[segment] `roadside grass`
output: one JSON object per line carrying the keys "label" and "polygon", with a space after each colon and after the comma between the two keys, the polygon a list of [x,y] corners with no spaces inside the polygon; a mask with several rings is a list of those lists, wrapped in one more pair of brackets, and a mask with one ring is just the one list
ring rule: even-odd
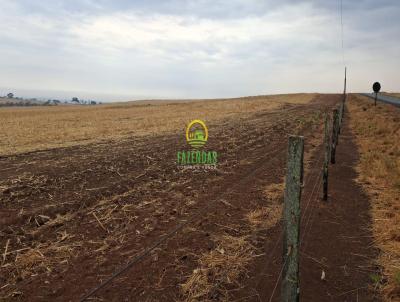
{"label": "roadside grass", "polygon": [[353,132],[356,136],[360,154],[360,161],[358,167],[359,181],[372,201],[371,208],[373,223],[373,232],[375,241],[381,252],[378,259],[378,263],[383,269],[380,285],[385,301],[400,301],[400,173],[400,111],[391,105],[381,104],[375,107],[366,97],[351,95],[347,106],[350,112],[350,123]]}
{"label": "roadside grass", "polygon": [[32,151],[85,144],[109,140],[118,140],[134,136],[141,136],[159,134],[176,131],[181,131],[191,119],[203,119],[207,123],[221,120],[230,117],[239,116],[244,119],[250,114],[277,109],[287,104],[305,104],[312,100],[318,94],[291,94],[289,95],[279,95],[248,97],[232,99],[201,100],[195,101],[176,100],[166,101],[131,102],[93,106],[48,106],[16,108],[12,107],[0,108],[0,155],[10,155]]}

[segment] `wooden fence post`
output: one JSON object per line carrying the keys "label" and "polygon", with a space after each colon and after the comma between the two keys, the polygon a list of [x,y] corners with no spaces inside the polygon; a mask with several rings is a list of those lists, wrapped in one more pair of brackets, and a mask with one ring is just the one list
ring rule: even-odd
{"label": "wooden fence post", "polygon": [[335,164],[335,155],[337,143],[338,133],[338,120],[339,116],[337,108],[333,110],[332,129],[332,134],[331,141],[332,139],[331,148],[331,164]]}
{"label": "wooden fence post", "polygon": [[303,164],[304,142],[304,138],[299,136],[290,136],[289,139],[286,181],[284,197],[284,227],[283,250],[283,268],[281,298],[281,302],[295,302],[299,301],[299,256],[300,222],[300,202],[303,178]]}
{"label": "wooden fence post", "polygon": [[[343,110],[344,106],[342,102],[339,107],[339,111],[338,126],[338,135],[341,133],[342,121],[343,114]],[[339,138],[338,136],[337,141],[336,145],[340,144],[339,143]]]}
{"label": "wooden fence post", "polygon": [[346,95],[344,95],[343,101],[342,105],[343,103],[343,107],[342,118],[343,120],[344,115],[345,103],[346,99]]}
{"label": "wooden fence post", "polygon": [[327,113],[325,117],[324,138],[325,149],[323,169],[323,200],[327,201],[328,197],[328,169],[330,157],[330,148],[331,150],[330,143],[331,143],[329,133],[329,114]]}
{"label": "wooden fence post", "polygon": [[[340,111],[341,106],[339,104],[338,111],[338,117],[337,124],[338,122],[337,132],[338,137],[340,133],[340,119],[341,109]],[[338,139],[337,138],[336,145],[338,145],[339,141],[338,143]]]}
{"label": "wooden fence post", "polygon": [[343,101],[341,109],[342,110],[341,119],[342,119],[341,122],[341,124],[344,116],[345,104]]}

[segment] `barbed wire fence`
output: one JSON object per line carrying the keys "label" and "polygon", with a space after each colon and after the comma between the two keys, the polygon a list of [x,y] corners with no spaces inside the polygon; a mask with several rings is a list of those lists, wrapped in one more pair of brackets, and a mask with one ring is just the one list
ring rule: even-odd
{"label": "barbed wire fence", "polygon": [[[339,104],[332,111],[325,114],[323,152],[316,164],[318,171],[314,176],[314,180],[310,182],[312,189],[305,203],[303,213],[301,213],[301,198],[303,185],[303,170],[304,138],[300,136],[289,136],[287,156],[287,170],[284,195],[284,213],[282,221],[283,225],[275,245],[268,255],[266,264],[271,262],[279,244],[283,244],[282,266],[276,279],[269,300],[271,302],[274,297],[280,281],[281,281],[281,302],[292,302],[299,301],[299,259],[302,253],[300,249],[304,251],[307,244],[307,236],[313,226],[315,204],[322,185],[323,189],[322,200],[328,201],[329,177],[329,164],[336,164],[336,149],[338,145],[341,131],[347,97],[346,90],[346,70],[345,72],[344,90]],[[194,222],[205,214],[210,208],[204,207],[201,211],[182,221],[178,225],[119,268],[113,274],[98,285],[87,292],[79,301],[84,301],[93,296],[101,289],[105,287],[116,278],[142,260],[154,250],[169,239],[173,237],[186,226]],[[270,160],[279,156],[285,150],[283,148],[267,154]],[[300,235],[300,224],[304,225],[302,233]],[[256,284],[258,288],[262,279]],[[268,269],[268,264],[264,269]]]}
{"label": "barbed wire fence", "polygon": [[[300,205],[303,182],[303,160],[304,138],[300,136],[293,136],[289,138],[289,142],[287,162],[287,171],[285,187],[284,203],[283,232],[282,267],[276,279],[269,301],[271,302],[275,294],[279,281],[281,281],[281,302],[298,302],[300,294],[299,283],[300,285],[299,274],[300,269],[299,262],[301,253],[300,248],[304,251],[307,244],[307,236],[313,226],[315,204],[320,188],[323,187],[322,200],[328,202],[329,166],[329,161],[331,165],[336,164],[336,150],[339,143],[339,136],[341,132],[347,96],[346,91],[346,70],[345,72],[344,91],[338,106],[332,110],[332,114],[326,113],[324,126],[323,163],[316,178],[307,202],[304,208],[304,212],[300,220],[301,204]],[[300,222],[303,223],[302,233],[300,236]],[[320,164],[320,159],[317,164],[317,169]],[[310,208],[310,202],[314,203]]]}

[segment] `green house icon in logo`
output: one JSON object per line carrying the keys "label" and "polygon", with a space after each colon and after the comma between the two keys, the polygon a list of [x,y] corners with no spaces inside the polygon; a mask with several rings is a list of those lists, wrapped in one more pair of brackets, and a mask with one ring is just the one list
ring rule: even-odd
{"label": "green house icon in logo", "polygon": [[205,137],[204,132],[203,130],[198,129],[194,131],[193,135],[192,135],[195,140],[205,141]]}
{"label": "green house icon in logo", "polygon": [[186,132],[186,138],[189,145],[195,148],[198,148],[204,146],[207,141],[208,137],[208,132],[207,128],[203,122],[199,120],[193,120],[189,125]]}

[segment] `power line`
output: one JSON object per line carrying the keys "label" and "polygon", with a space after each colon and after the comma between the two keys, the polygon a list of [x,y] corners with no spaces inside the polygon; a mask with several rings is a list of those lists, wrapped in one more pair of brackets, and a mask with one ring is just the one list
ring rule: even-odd
{"label": "power line", "polygon": [[341,38],[342,56],[342,60],[344,67],[345,65],[344,46],[344,35],[343,18],[343,0],[340,0],[340,13],[341,31]]}

